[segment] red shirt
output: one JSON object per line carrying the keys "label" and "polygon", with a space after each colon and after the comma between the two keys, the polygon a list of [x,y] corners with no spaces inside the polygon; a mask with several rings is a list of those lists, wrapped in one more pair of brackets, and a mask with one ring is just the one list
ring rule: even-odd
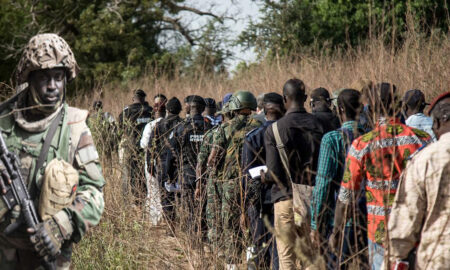
{"label": "red shirt", "polygon": [[361,189],[361,183],[365,187],[367,203],[368,216],[368,238],[372,241],[382,245],[384,241],[386,224],[386,218],[390,211],[398,185],[400,176],[410,155],[422,146],[430,141],[430,135],[423,131],[406,126],[396,119],[389,120],[382,118],[378,122],[374,130],[354,140],[347,156],[345,172],[343,178],[339,195],[339,200],[345,204],[353,203],[354,198],[356,197]]}

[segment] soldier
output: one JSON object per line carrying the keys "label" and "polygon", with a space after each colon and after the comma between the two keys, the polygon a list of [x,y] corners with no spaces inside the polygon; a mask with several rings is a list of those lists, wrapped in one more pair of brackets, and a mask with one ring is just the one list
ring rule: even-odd
{"label": "soldier", "polygon": [[208,159],[208,168],[214,168],[223,158],[223,168],[221,169],[219,181],[222,181],[222,199],[221,214],[226,251],[225,252],[227,267],[229,269],[235,269],[243,248],[240,237],[240,218],[246,215],[243,205],[241,184],[242,174],[240,166],[240,160],[245,137],[245,134],[252,130],[261,126],[261,122],[254,119],[251,116],[252,111],[256,110],[256,99],[254,95],[247,91],[236,91],[231,98],[228,105],[230,110],[235,116],[225,128],[219,128],[214,134],[212,151]]}
{"label": "soldier", "polygon": [[134,90],[133,104],[126,106],[119,116],[119,125],[123,133],[119,154],[122,156],[122,161],[124,164],[124,172],[122,176],[124,191],[126,195],[128,192],[128,186],[130,183],[132,194],[137,198],[143,199],[145,194],[144,169],[144,151],[140,149],[139,145],[141,136],[146,125],[148,123],[152,120],[152,114],[153,108],[149,106],[145,99],[146,95],[144,91],[140,89]]}
{"label": "soldier", "polygon": [[[90,131],[85,122],[88,115],[87,111],[68,106],[66,102],[66,83],[76,77],[78,68],[74,55],[65,40],[55,34],[39,34],[30,40],[18,65],[17,78],[19,84],[28,84],[26,88],[0,106],[0,127],[8,149],[19,157],[21,162],[21,171],[28,187],[30,195],[39,211],[40,221],[35,231],[22,225],[8,236],[4,232],[4,228],[12,223],[16,222],[17,214],[15,210],[8,212],[2,199],[0,206],[1,219],[0,228],[0,269],[35,269],[40,266],[42,257],[56,257],[56,269],[69,269],[73,243],[79,242],[89,229],[98,224],[104,208],[102,189],[105,183],[98,160],[98,155]],[[9,178],[2,167],[2,180],[4,184]]]}
{"label": "soldier", "polygon": [[206,179],[206,205],[205,212],[207,228],[207,236],[210,243],[215,247],[218,240],[217,235],[217,229],[221,227],[220,223],[221,193],[221,186],[216,179],[218,179],[216,172],[220,170],[222,164],[217,164],[213,170],[207,170],[207,161],[211,151],[212,147],[214,133],[220,128],[221,129],[225,128],[228,124],[232,117],[228,108],[227,102],[230,101],[226,94],[223,100],[223,109],[217,113],[223,117],[224,121],[219,125],[212,128],[205,133],[197,160],[196,175],[197,179],[195,195],[196,199],[199,200],[203,197],[202,189]]}
{"label": "soldier", "polygon": [[195,95],[190,97],[189,103],[190,113],[190,117],[177,127],[170,136],[171,138],[171,150],[168,151],[166,173],[167,176],[170,172],[179,171],[178,183],[181,188],[181,201],[183,208],[188,211],[187,222],[188,230],[194,231],[196,227],[194,222],[194,195],[196,176],[195,172],[197,161],[197,156],[200,151],[201,146],[205,132],[211,128],[211,125],[205,121],[202,115],[201,115],[205,108],[205,102],[202,97]]}

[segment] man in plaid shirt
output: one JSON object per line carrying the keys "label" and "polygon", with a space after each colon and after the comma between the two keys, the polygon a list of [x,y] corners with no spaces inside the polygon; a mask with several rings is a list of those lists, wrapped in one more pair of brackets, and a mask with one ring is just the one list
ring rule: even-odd
{"label": "man in plaid shirt", "polygon": [[430,141],[430,135],[423,131],[406,126],[394,117],[397,107],[396,86],[386,83],[379,83],[372,89],[369,97],[373,115],[377,117],[378,121],[372,131],[354,140],[347,156],[344,174],[335,211],[335,225],[330,240],[330,245],[336,249],[339,235],[347,219],[351,217],[350,207],[355,204],[362,185],[365,187],[367,203],[367,221],[369,245],[369,257],[371,264],[371,269],[376,270],[381,268],[384,257],[384,247],[388,217],[398,185],[400,175],[405,167],[407,161],[411,154]]}
{"label": "man in plaid shirt", "polygon": [[[361,95],[359,91],[351,89],[342,90],[337,99],[337,106],[339,115],[343,123],[341,128],[332,131],[325,134],[321,142],[318,167],[317,171],[316,182],[313,193],[311,208],[311,236],[314,241],[321,244],[321,250],[325,251],[327,248],[326,240],[331,233],[333,226],[334,211],[335,207],[337,194],[339,190],[344,170],[345,159],[349,148],[354,138],[364,133],[362,126],[358,124],[357,120],[361,106]],[[348,251],[348,245],[345,245],[344,251],[345,255],[341,261],[344,261],[346,256],[350,255]],[[335,256],[327,251],[328,260]],[[331,264],[336,263],[329,260],[332,269]],[[350,237],[353,234],[349,233]]]}

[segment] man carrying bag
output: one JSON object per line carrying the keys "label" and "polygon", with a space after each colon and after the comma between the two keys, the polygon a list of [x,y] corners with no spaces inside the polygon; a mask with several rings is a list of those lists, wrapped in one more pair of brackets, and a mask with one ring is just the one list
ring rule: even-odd
{"label": "man carrying bag", "polygon": [[304,83],[298,79],[291,79],[283,86],[283,95],[287,112],[285,116],[268,128],[265,134],[266,160],[268,171],[263,180],[268,183],[272,182],[272,200],[274,204],[275,218],[275,230],[279,257],[280,269],[297,269],[298,261],[304,267],[308,267],[313,263],[312,259],[313,255],[308,236],[309,232],[308,222],[309,218],[309,206],[314,176],[312,172],[316,169],[320,143],[323,132],[322,126],[314,116],[306,112],[304,105],[306,98]]}

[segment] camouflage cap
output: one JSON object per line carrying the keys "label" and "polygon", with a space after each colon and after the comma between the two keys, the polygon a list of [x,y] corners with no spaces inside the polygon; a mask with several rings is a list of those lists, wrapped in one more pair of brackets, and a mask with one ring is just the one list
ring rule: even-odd
{"label": "camouflage cap", "polygon": [[66,76],[69,81],[75,78],[79,70],[79,68],[76,62],[74,55],[69,46],[63,38],[55,34],[48,33],[46,34],[39,34],[31,38],[24,51],[18,65],[16,73],[18,84],[22,84],[27,82],[30,72],[42,69],[49,69],[59,67],[67,68]]}

